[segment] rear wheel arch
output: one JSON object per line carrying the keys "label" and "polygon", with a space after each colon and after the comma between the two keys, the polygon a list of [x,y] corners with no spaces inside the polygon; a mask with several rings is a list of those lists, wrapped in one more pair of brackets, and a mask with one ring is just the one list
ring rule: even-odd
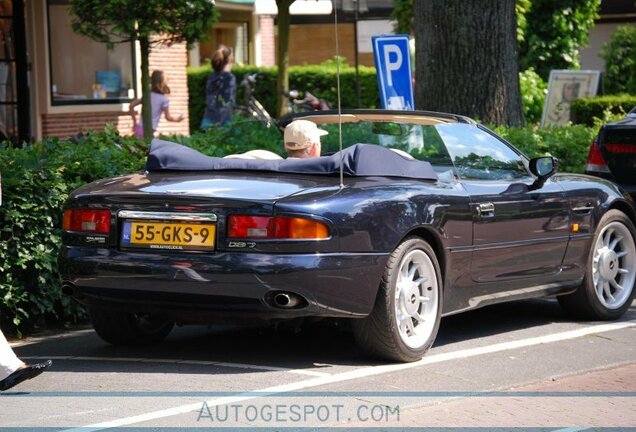
{"label": "rear wheel arch", "polygon": [[409,232],[400,240],[398,244],[403,242],[410,237],[418,237],[427,242],[434,251],[439,264],[442,276],[446,274],[446,258],[444,251],[443,244],[438,234],[430,227],[419,227]]}
{"label": "rear wheel arch", "polygon": [[634,225],[636,225],[636,214],[634,210],[627,202],[620,200],[615,200],[610,206],[607,210],[618,210],[622,212],[631,220]]}
{"label": "rear wheel arch", "polygon": [[[437,234],[434,232],[433,228],[427,227],[419,227],[414,229],[413,229],[400,238],[389,253],[390,254],[401,244],[410,238],[419,238],[428,243],[433,250],[440,268],[442,279],[442,293],[445,291],[445,280],[444,278],[446,266],[446,257],[443,252],[443,246],[441,241]],[[377,300],[377,297],[382,294],[380,289],[376,289],[373,301],[374,305]]]}

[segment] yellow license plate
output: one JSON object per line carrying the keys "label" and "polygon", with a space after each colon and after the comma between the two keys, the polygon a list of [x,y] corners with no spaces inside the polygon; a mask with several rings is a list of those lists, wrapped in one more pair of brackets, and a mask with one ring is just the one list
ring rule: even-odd
{"label": "yellow license plate", "polygon": [[123,227],[121,241],[123,246],[135,246],[152,248],[157,249],[173,249],[177,250],[188,249],[213,249],[215,244],[216,225],[212,224],[185,223],[145,221],[125,221]]}

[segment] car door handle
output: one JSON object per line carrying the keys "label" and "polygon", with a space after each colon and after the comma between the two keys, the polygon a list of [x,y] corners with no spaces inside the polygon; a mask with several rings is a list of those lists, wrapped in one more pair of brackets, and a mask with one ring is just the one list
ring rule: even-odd
{"label": "car door handle", "polygon": [[495,205],[492,203],[480,203],[482,204],[478,204],[476,208],[479,215],[479,216],[484,217],[493,217],[495,214]]}

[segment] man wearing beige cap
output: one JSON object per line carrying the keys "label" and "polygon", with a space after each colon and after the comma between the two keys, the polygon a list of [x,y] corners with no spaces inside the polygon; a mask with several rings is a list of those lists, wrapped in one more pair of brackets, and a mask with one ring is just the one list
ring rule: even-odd
{"label": "man wearing beige cap", "polygon": [[306,158],[319,157],[321,152],[320,136],[328,134],[328,132],[318,128],[316,124],[307,120],[295,120],[286,127],[284,133],[284,146],[289,158]]}

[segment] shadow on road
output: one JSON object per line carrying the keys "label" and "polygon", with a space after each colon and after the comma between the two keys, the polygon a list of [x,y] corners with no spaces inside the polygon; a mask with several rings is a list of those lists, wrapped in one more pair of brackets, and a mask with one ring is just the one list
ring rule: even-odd
{"label": "shadow on road", "polygon": [[[346,322],[326,321],[305,324],[298,328],[281,326],[257,327],[213,327],[195,326],[176,328],[162,344],[142,347],[117,347],[109,345],[92,332],[75,335],[60,339],[45,339],[37,343],[16,348],[18,356],[51,356],[100,358],[99,362],[65,359],[55,363],[54,371],[97,372],[139,371],[145,373],[184,373],[201,374],[258,372],[254,369],[229,368],[225,365],[216,365],[212,363],[236,363],[299,369],[311,368],[317,370],[324,365],[363,366],[379,365],[384,362],[370,358],[356,345]],[[444,318],[441,324],[439,335],[433,349],[483,338],[555,323],[569,323],[574,322],[561,309],[554,299],[520,301],[492,306]],[[624,319],[636,319],[636,304],[634,302]],[[137,359],[153,359],[142,363]]]}

